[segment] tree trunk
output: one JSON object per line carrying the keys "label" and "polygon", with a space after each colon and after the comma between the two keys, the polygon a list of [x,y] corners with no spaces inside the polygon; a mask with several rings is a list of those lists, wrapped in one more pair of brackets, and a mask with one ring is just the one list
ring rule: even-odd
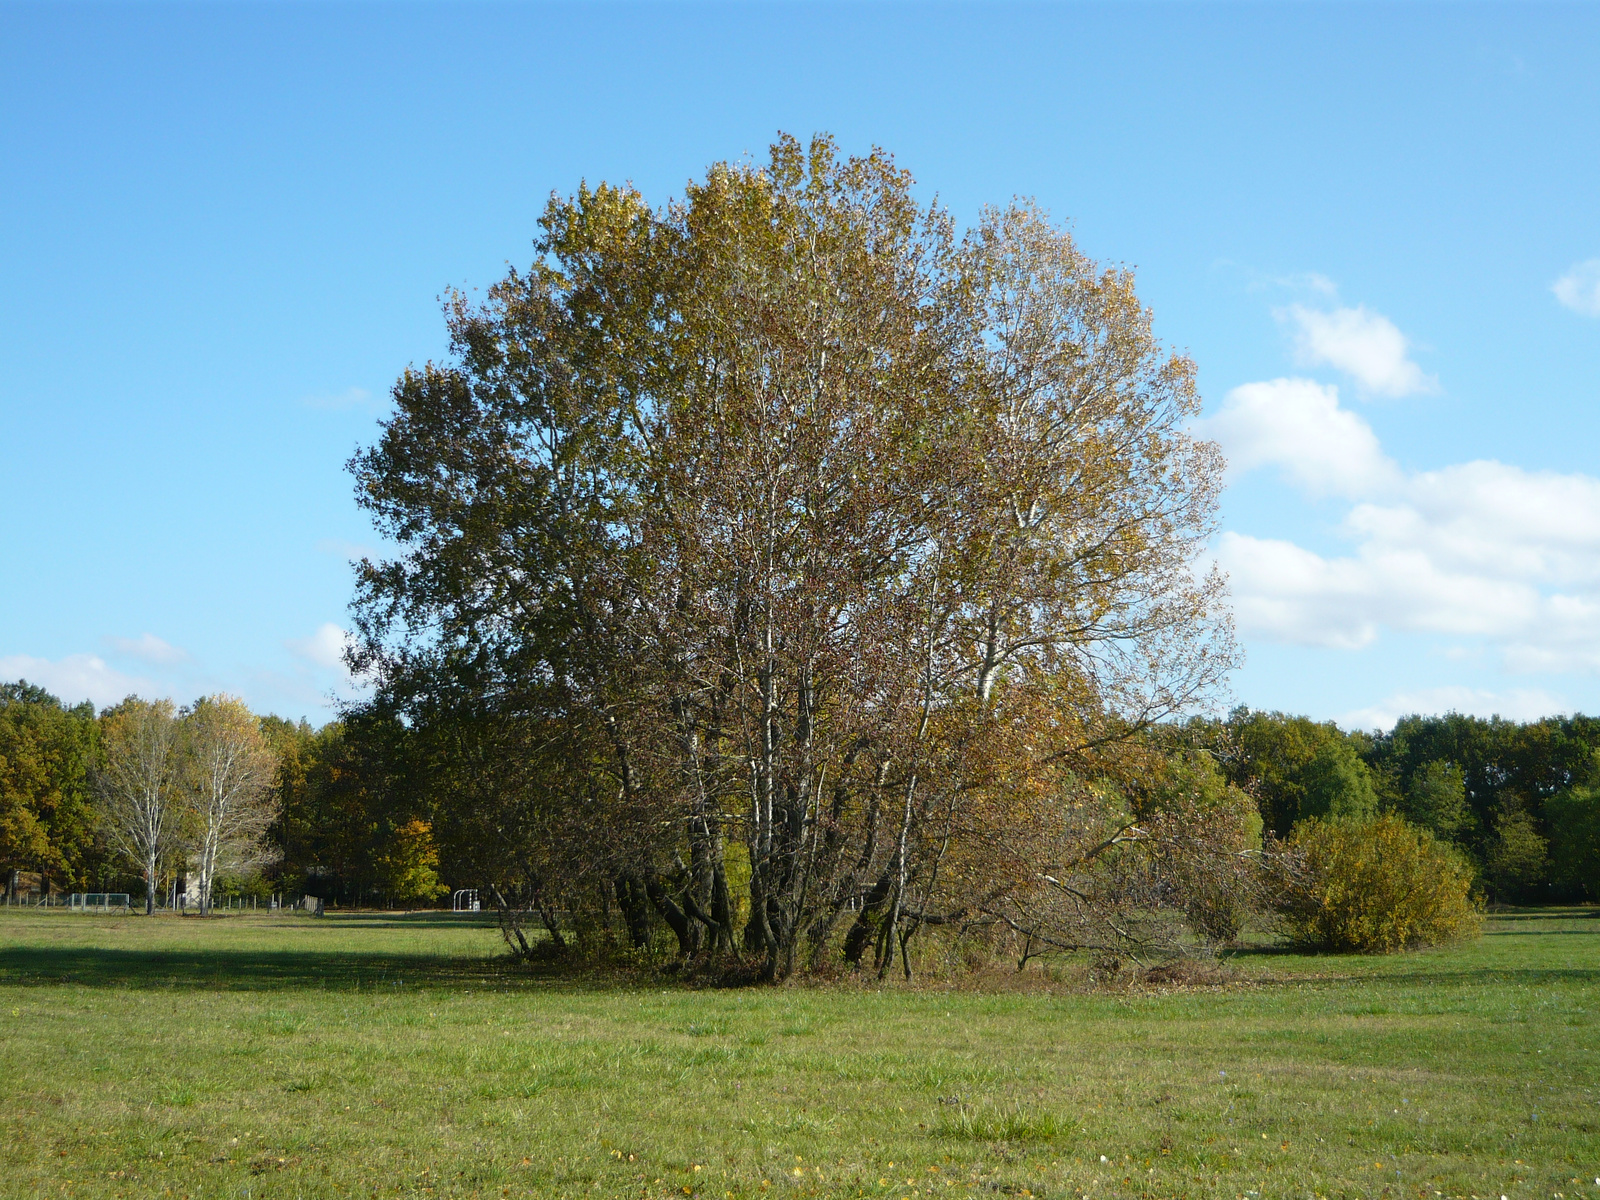
{"label": "tree trunk", "polygon": [[649,909],[639,881],[631,875],[621,874],[614,880],[614,888],[627,930],[634,949],[643,949],[649,942]]}
{"label": "tree trunk", "polygon": [[678,939],[680,957],[686,960],[693,956],[696,949],[695,929],[691,918],[673,899],[657,878],[651,878],[645,882],[646,893],[651,902],[666,921]]}
{"label": "tree trunk", "polygon": [[865,898],[855,921],[846,937],[843,951],[845,959],[854,969],[859,967],[867,945],[875,941],[879,932],[879,915],[893,888],[894,876],[891,867],[882,873],[873,888]]}

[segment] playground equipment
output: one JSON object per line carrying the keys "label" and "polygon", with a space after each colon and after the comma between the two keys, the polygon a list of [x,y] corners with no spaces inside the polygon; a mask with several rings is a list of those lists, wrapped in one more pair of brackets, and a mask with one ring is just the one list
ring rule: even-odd
{"label": "playground equipment", "polygon": [[98,911],[102,912],[119,911],[126,913],[130,911],[130,896],[126,893],[73,893],[68,896],[68,907],[70,911],[80,911],[85,912]]}
{"label": "playground equipment", "polygon": [[458,912],[471,912],[475,913],[480,911],[480,903],[477,889],[458,889],[453,893],[452,902],[452,910]]}

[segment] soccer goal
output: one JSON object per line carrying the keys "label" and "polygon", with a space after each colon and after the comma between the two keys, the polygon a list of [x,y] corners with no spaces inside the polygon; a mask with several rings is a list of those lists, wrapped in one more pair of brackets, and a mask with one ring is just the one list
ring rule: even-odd
{"label": "soccer goal", "polygon": [[68,896],[68,908],[73,911],[92,912],[120,911],[125,913],[130,911],[130,895],[126,893],[73,893]]}

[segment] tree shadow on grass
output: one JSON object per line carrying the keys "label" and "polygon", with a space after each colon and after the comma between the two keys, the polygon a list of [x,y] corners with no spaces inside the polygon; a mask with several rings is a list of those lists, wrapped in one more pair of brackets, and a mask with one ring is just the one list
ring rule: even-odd
{"label": "tree shadow on grass", "polygon": [[1464,987],[1498,985],[1511,985],[1523,987],[1561,983],[1600,985],[1600,967],[1530,967],[1508,968],[1492,966],[1458,969],[1430,969],[1419,963],[1417,969],[1388,971],[1377,974],[1345,977],[1351,981],[1390,987],[1415,988]]}
{"label": "tree shadow on grass", "polygon": [[[1560,921],[1593,920],[1600,922],[1600,907],[1587,905],[1583,906],[1563,906],[1512,908],[1506,907],[1492,907],[1487,916],[1493,923],[1519,923],[1556,920]],[[1600,929],[1593,929],[1573,932],[1600,932]]]}
{"label": "tree shadow on grass", "polygon": [[477,986],[529,981],[528,971],[518,971],[508,959],[451,956],[292,950],[166,949],[135,950],[106,948],[26,946],[0,948],[0,985],[247,990],[319,989],[357,991],[429,987]]}
{"label": "tree shadow on grass", "polygon": [[1600,937],[1600,926],[1588,929],[1532,929],[1518,928],[1485,930],[1483,937],[1505,937],[1510,936],[1519,938],[1565,936],[1577,936]]}
{"label": "tree shadow on grass", "polygon": [[[355,934],[334,946],[286,948],[205,944],[123,947],[0,943],[0,986],[157,989],[178,988],[219,991],[321,990],[374,992],[432,988],[511,988],[544,987],[582,991],[626,990],[656,981],[653,972],[588,963],[579,957],[519,962],[506,953],[415,952],[358,948],[364,928],[379,932],[460,929],[497,930],[493,915],[431,911],[407,913],[343,912],[324,918],[284,918],[285,928],[311,933]],[[198,932],[227,934],[227,918],[213,922],[182,918]]]}

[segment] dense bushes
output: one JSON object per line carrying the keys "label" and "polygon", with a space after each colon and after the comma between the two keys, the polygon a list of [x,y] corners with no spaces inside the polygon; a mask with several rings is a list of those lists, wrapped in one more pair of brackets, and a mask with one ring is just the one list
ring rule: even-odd
{"label": "dense bushes", "polygon": [[1309,820],[1298,825],[1290,840],[1289,877],[1280,900],[1294,938],[1305,945],[1336,952],[1386,952],[1449,941],[1475,933],[1480,919],[1471,898],[1472,872],[1456,851],[1392,813],[1366,822]]}

